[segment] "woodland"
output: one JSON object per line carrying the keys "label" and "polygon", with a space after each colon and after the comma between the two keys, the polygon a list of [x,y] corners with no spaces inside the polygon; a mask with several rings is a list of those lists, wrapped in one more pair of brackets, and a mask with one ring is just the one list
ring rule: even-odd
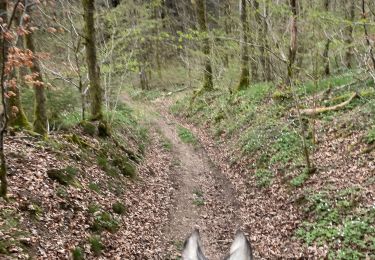
{"label": "woodland", "polygon": [[375,259],[375,0],[48,0],[0,0],[0,86],[1,90],[0,129],[0,259],[181,259],[185,239],[194,228],[199,228],[205,256],[209,259],[222,259],[229,250],[236,230],[242,230],[251,244],[254,259]]}

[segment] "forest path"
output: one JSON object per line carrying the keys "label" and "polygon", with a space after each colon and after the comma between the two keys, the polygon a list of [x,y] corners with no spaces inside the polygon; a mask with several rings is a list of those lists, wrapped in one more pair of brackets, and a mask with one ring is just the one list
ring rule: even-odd
{"label": "forest path", "polygon": [[164,227],[165,241],[167,245],[166,259],[178,259],[185,239],[195,227],[199,227],[205,254],[209,259],[220,259],[223,255],[229,251],[229,246],[232,241],[234,232],[240,227],[240,219],[238,216],[238,205],[234,188],[231,183],[226,177],[211,161],[204,149],[197,143],[191,144],[183,142],[179,135],[179,130],[182,126],[176,122],[176,120],[166,112],[166,107],[161,103],[146,104],[133,101],[126,96],[125,101],[141,110],[144,117],[151,127],[165,138],[168,148],[172,157],[173,165],[170,171],[170,177],[173,183],[172,192],[172,198],[173,204],[169,211],[169,222]]}

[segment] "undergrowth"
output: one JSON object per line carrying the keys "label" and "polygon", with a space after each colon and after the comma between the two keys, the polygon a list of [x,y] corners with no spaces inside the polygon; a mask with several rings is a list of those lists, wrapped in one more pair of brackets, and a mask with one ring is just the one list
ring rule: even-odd
{"label": "undergrowth", "polygon": [[[359,81],[354,71],[343,74],[325,78],[314,82],[299,83],[297,88],[293,90],[280,88],[270,84],[260,83],[249,86],[246,90],[236,92],[228,91],[227,86],[194,97],[193,102],[190,96],[186,96],[176,102],[170,109],[173,114],[186,117],[192,122],[198,125],[205,125],[218,143],[222,142],[234,153],[231,160],[234,164],[242,157],[246,157],[248,162],[247,166],[250,173],[250,178],[254,178],[256,186],[263,189],[272,186],[276,177],[291,190],[297,189],[301,192],[307,192],[309,188],[306,182],[311,176],[306,168],[301,135],[301,128],[306,132],[306,144],[310,153],[314,152],[314,133],[311,126],[317,119],[321,121],[323,129],[335,129],[337,136],[346,136],[359,131],[365,135],[359,140],[371,146],[375,141],[375,92],[373,80]],[[336,191],[311,191],[301,209],[305,212],[305,220],[296,232],[297,237],[310,246],[319,246],[328,245],[328,259],[375,259],[375,207],[365,207],[360,202],[362,190],[355,188]],[[325,107],[337,105],[349,99],[355,91],[358,95],[349,104],[339,110],[319,114],[313,119],[307,116],[300,121],[293,112],[295,105],[295,98],[298,98],[302,109],[317,106]],[[315,96],[321,95],[318,100],[314,100]]]}
{"label": "undergrowth", "polygon": [[[375,252],[375,208],[371,207],[369,208],[359,207],[359,202],[361,194],[361,190],[357,188],[348,188],[334,192],[322,191],[317,193],[313,193],[306,196],[306,202],[303,209],[307,215],[307,219],[295,233],[310,246],[314,244],[318,246],[327,245],[329,248],[328,259],[366,259],[366,252]],[[375,254],[367,255],[371,259]]]}

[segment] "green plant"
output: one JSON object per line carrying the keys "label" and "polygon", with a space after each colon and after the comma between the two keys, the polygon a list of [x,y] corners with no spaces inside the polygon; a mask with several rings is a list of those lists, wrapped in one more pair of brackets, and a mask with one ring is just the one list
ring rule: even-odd
{"label": "green plant", "polygon": [[312,218],[308,221],[304,221],[296,232],[296,235],[305,241],[309,245],[315,243],[318,245],[328,245],[329,249],[328,259],[360,259],[364,257],[364,253],[375,249],[375,208],[356,208],[352,210],[347,210],[357,206],[356,202],[361,191],[356,188],[347,188],[349,189],[340,190],[334,193],[322,192],[317,193],[307,196],[307,202],[305,205],[305,211],[309,213]]}
{"label": "green plant", "polygon": [[109,163],[107,158],[106,155],[102,154],[103,155],[98,155],[97,158],[97,163],[100,168],[104,171],[107,171],[109,167]]}
{"label": "green plant", "polygon": [[90,203],[88,206],[88,212],[91,214],[93,214],[101,210],[101,206],[99,204],[95,203]]}
{"label": "green plant", "polygon": [[165,138],[163,139],[161,144],[164,150],[167,151],[171,151],[173,146],[170,140],[169,140]]}
{"label": "green plant", "polygon": [[52,179],[65,186],[72,185],[73,185],[79,188],[80,184],[76,178],[76,176],[79,170],[77,168],[70,166],[67,167],[62,169],[53,169],[47,170],[47,175]]}
{"label": "green plant", "polygon": [[61,186],[57,187],[56,191],[56,195],[62,198],[66,198],[68,195],[68,193],[65,187],[64,186]]}
{"label": "green plant", "polygon": [[274,150],[275,148],[275,152],[274,154],[271,158],[271,163],[279,162],[283,163],[287,163],[294,160],[294,161],[302,158],[301,138],[297,133],[293,132],[288,129],[283,129],[280,135],[276,140],[276,141],[273,145]]}
{"label": "green plant", "polygon": [[179,136],[182,142],[192,144],[196,144],[197,142],[197,140],[193,134],[190,130],[181,126],[178,126],[177,133],[178,131],[178,136]]}
{"label": "green plant", "polygon": [[30,212],[31,216],[38,220],[40,219],[40,217],[43,213],[43,208],[39,205],[35,203],[32,203],[28,205],[27,210]]}
{"label": "green plant", "polygon": [[84,255],[84,251],[81,247],[77,247],[73,249],[72,252],[72,256],[73,260],[83,260],[85,259]]}
{"label": "green plant", "polygon": [[101,213],[94,216],[94,221],[91,227],[91,229],[95,232],[100,232],[104,230],[106,230],[112,233],[115,233],[119,228],[119,224],[117,220],[115,220],[111,214],[107,212],[101,212]]}
{"label": "green plant", "polygon": [[9,249],[16,248],[22,248],[24,253],[27,253],[29,248],[25,247],[20,240],[22,238],[26,238],[30,237],[30,234],[24,231],[21,225],[20,226],[22,217],[18,210],[11,208],[2,208],[0,211],[0,234],[6,234],[6,236],[0,236],[0,259],[1,255],[5,255],[10,254]]}
{"label": "green plant", "polygon": [[121,215],[125,213],[126,213],[127,209],[126,209],[125,205],[118,201],[116,201],[112,206],[113,211],[117,214]]}
{"label": "green plant", "polygon": [[90,247],[93,253],[97,256],[99,256],[104,248],[104,245],[103,245],[99,236],[93,236],[89,238]]}
{"label": "green plant", "polygon": [[290,181],[290,184],[295,187],[298,187],[304,184],[307,179],[309,178],[309,174],[308,174],[307,170],[304,170],[304,171],[295,177]]}
{"label": "green plant", "polygon": [[90,190],[92,190],[96,192],[96,193],[100,193],[100,188],[98,184],[93,182],[90,182],[88,186]]}
{"label": "green plant", "polygon": [[8,244],[4,241],[0,241],[0,254],[7,255],[9,254],[8,248]]}
{"label": "green plant", "polygon": [[196,198],[193,200],[193,204],[197,206],[204,206],[205,202],[204,204],[204,199],[202,198]]}
{"label": "green plant", "polygon": [[256,180],[257,182],[257,186],[260,187],[267,187],[271,185],[273,176],[272,172],[266,169],[258,169],[255,173]]}
{"label": "green plant", "polygon": [[194,197],[193,202],[194,205],[199,206],[203,206],[204,204],[203,192],[199,189],[195,189],[193,192]]}
{"label": "green plant", "polygon": [[180,240],[175,240],[177,241],[173,241],[173,243],[175,246],[177,251],[182,251],[184,247],[184,241]]}
{"label": "green plant", "polygon": [[369,144],[374,143],[375,141],[375,124],[368,132],[365,138],[366,143]]}

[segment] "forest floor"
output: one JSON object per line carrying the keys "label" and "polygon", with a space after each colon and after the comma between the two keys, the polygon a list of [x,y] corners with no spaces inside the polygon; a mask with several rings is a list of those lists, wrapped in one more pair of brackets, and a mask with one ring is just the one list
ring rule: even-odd
{"label": "forest floor", "polygon": [[229,250],[235,231],[242,227],[239,215],[239,206],[237,200],[237,195],[232,184],[219,168],[214,165],[206,152],[195,137],[191,136],[184,137],[183,127],[168,113],[163,101],[151,104],[138,104],[125,97],[127,103],[142,110],[154,130],[165,138],[165,144],[171,155],[172,165],[170,172],[172,187],[172,203],[169,212],[169,221],[165,224],[164,232],[167,245],[165,258],[179,259],[184,241],[194,228],[199,228],[206,256],[210,259],[221,259]]}
{"label": "forest floor", "polygon": [[[194,123],[181,114],[170,115],[170,109],[178,98],[164,95],[152,101],[152,108],[156,107],[163,117],[158,120],[160,129],[172,142],[178,157],[187,156],[181,165],[193,165],[195,169],[206,168],[197,157],[213,166],[211,172],[201,171],[205,176],[200,176],[203,182],[214,187],[218,181],[224,187],[212,192],[212,204],[207,203],[204,208],[197,211],[196,215],[189,215],[198,219],[207,251],[213,260],[227,250],[235,227],[243,229],[251,240],[257,259],[326,258],[338,244],[313,243],[308,247],[296,235],[296,231],[310,218],[316,221],[312,226],[312,237],[320,233],[335,237],[336,230],[342,230],[343,236],[338,234],[337,241],[342,237],[344,246],[337,258],[348,259],[359,257],[355,251],[345,250],[345,246],[363,250],[368,253],[361,255],[371,259],[375,256],[372,231],[375,195],[375,187],[374,176],[375,172],[374,151],[367,152],[368,146],[363,141],[367,133],[363,128],[354,129],[347,126],[347,120],[354,117],[360,108],[354,109],[345,113],[328,125],[322,120],[316,120],[316,132],[319,139],[311,159],[317,167],[317,172],[304,180],[304,184],[294,187],[289,184],[288,179],[282,171],[278,173],[270,186],[265,188],[259,187],[259,182],[254,173],[248,170],[248,165],[254,165],[254,158],[239,155],[239,151],[231,151],[230,139],[214,140],[207,125]],[[186,182],[177,178],[180,188],[174,197],[177,208],[186,202],[180,196],[191,191],[190,182]],[[184,144],[176,137],[179,127],[198,144],[199,149],[183,149]],[[190,219],[183,224],[177,224],[190,229],[195,222]],[[230,211],[223,211],[217,207],[223,203],[228,204]],[[331,207],[331,214],[324,211],[320,212],[320,207]],[[186,170],[180,175],[186,174],[188,178],[197,176]],[[357,116],[354,124],[360,126],[363,119]],[[327,221],[333,225],[332,230],[327,230]],[[210,221],[218,221],[219,225],[213,227]],[[234,213],[235,217],[228,218],[228,213]],[[176,222],[172,219],[172,231]],[[226,222],[227,228],[219,228]],[[233,197],[229,201],[227,193]],[[212,220],[211,216],[217,216],[216,220]],[[175,216],[180,216],[177,211]],[[230,187],[229,191],[225,186]]]}
{"label": "forest floor", "polygon": [[229,248],[236,230],[241,229],[246,233],[253,244],[255,257],[260,259],[273,257],[282,258],[296,258],[316,254],[315,249],[308,252],[301,242],[292,238],[293,232],[300,216],[296,208],[290,203],[285,190],[280,187],[276,188],[276,195],[267,192],[262,193],[255,189],[251,188],[246,177],[237,169],[233,169],[225,156],[229,153],[214,143],[203,129],[187,123],[183,118],[175,117],[169,113],[169,109],[175,100],[164,96],[148,103],[143,102],[138,104],[126,98],[125,102],[149,115],[149,121],[157,131],[169,142],[173,165],[170,171],[171,181],[173,185],[172,199],[172,205],[169,210],[169,219],[164,230],[166,241],[169,245],[166,258],[177,259],[180,254],[184,240],[194,227],[199,227],[204,247],[204,253],[211,259],[220,259],[229,252]]}
{"label": "forest floor", "polygon": [[[373,250],[367,246],[372,240],[372,215],[375,198],[374,165],[373,150],[367,153],[362,152],[369,146],[360,142],[366,133],[362,130],[354,130],[344,134],[336,135],[340,124],[332,123],[330,130],[318,121],[315,126],[320,140],[312,158],[318,167],[318,173],[308,177],[303,186],[295,187],[288,186],[284,172],[277,173],[269,186],[260,188],[254,175],[245,168],[254,164],[252,157],[239,157],[230,150],[228,140],[214,140],[205,125],[192,125],[183,115],[170,114],[170,108],[177,98],[165,95],[152,101],[137,101],[124,94],[123,99],[140,117],[149,130],[147,145],[135,179],[122,176],[114,167],[119,164],[117,152],[121,151],[109,139],[95,138],[82,132],[82,126],[52,135],[46,141],[22,132],[6,138],[6,147],[9,170],[9,202],[0,201],[0,259],[71,259],[72,255],[77,259],[179,259],[184,240],[196,226],[200,229],[205,253],[209,259],[218,259],[227,253],[236,229],[242,229],[251,241],[256,259],[271,259],[326,258],[330,248],[324,243],[307,246],[296,235],[296,231],[307,217],[315,215],[305,211],[313,207],[310,195],[314,195],[320,209],[332,205],[333,211],[346,218],[343,225],[337,217],[329,223],[347,228],[342,232],[349,232],[344,243],[365,242],[364,249],[370,260]],[[127,149],[138,151],[134,130],[128,131],[126,123],[119,125],[128,132],[123,136]],[[68,175],[69,185],[62,185],[48,175],[51,169],[63,169]],[[354,221],[350,212],[358,216],[359,221]],[[333,226],[323,221],[322,228]],[[347,112],[347,116],[353,121],[354,116]],[[75,140],[75,135],[82,139]]]}

